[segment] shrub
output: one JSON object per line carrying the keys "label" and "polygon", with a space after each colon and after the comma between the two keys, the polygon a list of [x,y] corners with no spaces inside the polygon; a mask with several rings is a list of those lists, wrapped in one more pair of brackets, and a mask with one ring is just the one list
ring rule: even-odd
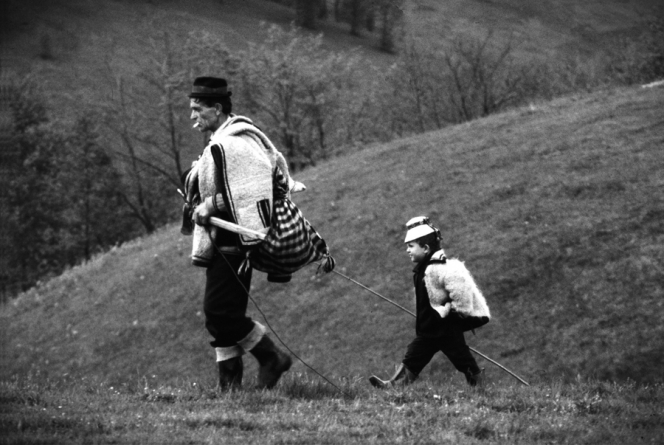
{"label": "shrub", "polygon": [[334,148],[342,144],[352,136],[348,133],[353,126],[348,126],[347,112],[356,100],[353,73],[358,63],[358,56],[328,52],[322,48],[322,35],[311,37],[300,35],[297,28],[291,27],[288,31],[274,25],[267,28],[267,37],[262,44],[254,45],[240,55],[239,88],[243,104],[257,121],[264,125],[267,133],[275,137],[275,142],[279,143],[292,166],[297,169],[329,156]]}

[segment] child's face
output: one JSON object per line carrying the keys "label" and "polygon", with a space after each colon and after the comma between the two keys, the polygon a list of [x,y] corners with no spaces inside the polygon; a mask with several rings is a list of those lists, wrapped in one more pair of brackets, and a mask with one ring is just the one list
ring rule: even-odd
{"label": "child's face", "polygon": [[427,244],[424,247],[420,246],[417,242],[413,241],[408,243],[407,244],[407,251],[413,263],[418,263],[422,261],[426,257],[429,252],[429,248]]}

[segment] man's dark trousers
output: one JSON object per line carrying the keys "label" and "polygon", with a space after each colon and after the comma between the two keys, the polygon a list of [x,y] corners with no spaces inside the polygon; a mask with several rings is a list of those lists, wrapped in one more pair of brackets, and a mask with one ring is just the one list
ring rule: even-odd
{"label": "man's dark trousers", "polygon": [[206,319],[206,328],[215,340],[210,343],[214,347],[229,347],[235,345],[249,334],[255,326],[253,321],[246,315],[251,279],[251,268],[245,274],[238,277],[238,270],[244,259],[244,255],[232,254],[222,254],[217,251],[212,263],[206,270],[206,286],[204,300],[204,311]]}

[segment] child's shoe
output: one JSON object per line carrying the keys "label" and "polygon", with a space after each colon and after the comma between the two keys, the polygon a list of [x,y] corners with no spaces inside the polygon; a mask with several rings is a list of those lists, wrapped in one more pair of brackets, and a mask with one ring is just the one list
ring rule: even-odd
{"label": "child's shoe", "polygon": [[374,375],[369,378],[370,383],[377,388],[385,388],[389,387],[394,386],[396,381],[403,379],[402,382],[404,386],[413,382],[417,379],[417,375],[416,375],[406,368],[402,362],[399,366],[393,377],[386,381],[381,379]]}
{"label": "child's shoe", "polygon": [[464,374],[468,383],[471,387],[480,387],[484,386],[484,369],[481,369],[480,371],[474,374],[473,375],[470,371]]}
{"label": "child's shoe", "polygon": [[378,377],[374,375],[372,375],[369,379],[369,380],[372,385],[373,386],[377,388],[386,388],[392,385],[392,382],[383,380]]}

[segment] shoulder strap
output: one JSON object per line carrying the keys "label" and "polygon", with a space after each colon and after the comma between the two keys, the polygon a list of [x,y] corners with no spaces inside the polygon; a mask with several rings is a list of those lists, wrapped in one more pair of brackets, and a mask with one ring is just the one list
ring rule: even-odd
{"label": "shoulder strap", "polygon": [[446,264],[447,262],[447,258],[445,257],[440,258],[442,259],[434,259],[430,260],[427,264],[427,266],[433,264]]}

